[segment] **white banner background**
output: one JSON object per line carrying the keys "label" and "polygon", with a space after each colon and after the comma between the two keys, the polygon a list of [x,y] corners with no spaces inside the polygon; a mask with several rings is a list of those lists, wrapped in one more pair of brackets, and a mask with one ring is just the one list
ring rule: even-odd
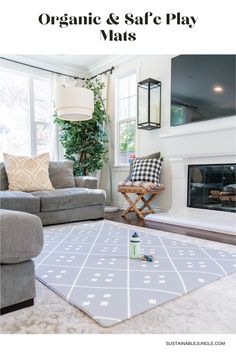
{"label": "white banner background", "polygon": [[[47,0],[34,1],[29,0],[2,1],[0,26],[1,40],[1,53],[10,54],[86,54],[141,54],[200,53],[234,53],[236,48],[235,35],[236,31],[235,10],[235,0],[224,1],[218,0],[193,1],[185,0],[169,0],[161,1],[153,0],[143,1],[127,0],[111,1],[106,0],[94,1],[87,1],[69,0],[65,1]],[[66,28],[61,28],[57,25],[41,25],[38,20],[39,14],[46,13],[50,15],[61,16],[66,13],[75,16],[87,15],[90,11],[95,15],[103,17],[103,24],[111,11],[123,18],[126,13],[130,12],[137,16],[144,16],[145,12],[149,11],[164,18],[166,13],[174,13],[179,12],[184,16],[197,16],[198,19],[193,29],[186,26],[179,26],[174,23],[170,25],[128,25],[120,24],[119,26],[95,25],[73,25]],[[109,28],[121,32],[135,32],[138,39],[134,42],[111,42],[100,40],[100,30]]]}
{"label": "white banner background", "polygon": [[[236,52],[236,41],[235,0],[229,0],[224,2],[219,0],[212,1],[166,0],[161,2],[156,0],[142,1],[120,0],[116,2],[102,0],[98,1],[88,1],[69,0],[65,1],[47,0],[34,1],[30,0],[12,1],[1,2],[0,8],[1,12],[0,28],[1,38],[0,54],[132,54],[156,54],[187,53],[232,54]],[[153,353],[174,353],[178,350],[182,353],[231,353],[235,352],[236,342],[235,335],[210,335],[206,334],[198,335],[179,334],[171,335],[160,335],[131,335],[127,336],[114,335],[99,336],[83,335],[58,335],[38,336],[15,335],[14,339],[8,335],[1,335],[1,348],[3,352],[23,354],[32,353],[36,354],[49,353],[101,353],[118,354],[130,351],[134,354]],[[104,22],[111,11],[122,17],[126,13],[130,12],[137,16],[143,16],[147,10],[163,17],[166,13],[174,13],[179,12],[185,16],[197,16],[198,20],[193,29],[183,26],[171,25],[151,26],[129,26],[121,25],[110,27],[115,31],[135,32],[137,36],[136,42],[108,42],[101,40],[99,32],[103,28],[107,30],[107,26],[70,26],[64,29],[57,26],[43,26],[38,23],[38,16],[42,13],[47,13],[51,15],[61,16],[65,13],[76,16],[86,15],[91,11],[94,15],[101,16]],[[226,346],[166,346],[166,341],[226,341]]]}

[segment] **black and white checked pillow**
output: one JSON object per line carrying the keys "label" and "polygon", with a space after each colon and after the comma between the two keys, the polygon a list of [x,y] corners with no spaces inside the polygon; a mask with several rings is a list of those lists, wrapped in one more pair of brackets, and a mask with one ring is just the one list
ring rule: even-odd
{"label": "black and white checked pillow", "polygon": [[154,183],[158,186],[160,185],[159,180],[162,167],[162,159],[147,159],[135,158],[133,162],[132,172],[131,174],[130,181],[134,182],[139,181],[150,182]]}

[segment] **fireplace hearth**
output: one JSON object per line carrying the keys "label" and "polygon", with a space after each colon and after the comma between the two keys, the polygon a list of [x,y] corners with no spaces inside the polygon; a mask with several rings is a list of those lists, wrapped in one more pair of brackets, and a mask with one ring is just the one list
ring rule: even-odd
{"label": "fireplace hearth", "polygon": [[204,164],[200,165],[188,165],[188,184],[187,207],[215,210],[227,212],[236,212],[236,164]]}

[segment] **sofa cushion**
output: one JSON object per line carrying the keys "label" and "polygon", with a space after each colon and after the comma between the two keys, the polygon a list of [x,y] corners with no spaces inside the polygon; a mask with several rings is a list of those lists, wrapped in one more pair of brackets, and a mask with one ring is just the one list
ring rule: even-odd
{"label": "sofa cushion", "polygon": [[0,162],[0,190],[7,190],[8,188],[8,180],[6,172],[4,163],[2,162]]}
{"label": "sofa cushion", "polygon": [[1,245],[0,260],[1,264],[6,264],[23,262],[29,259],[38,255],[42,249],[43,245],[43,231],[42,224],[40,218],[34,215],[27,213],[14,211],[4,210],[0,210],[1,235]]}
{"label": "sofa cushion", "polygon": [[40,198],[40,211],[46,211],[65,210],[83,207],[92,205],[105,204],[105,192],[102,190],[93,190],[85,188],[67,188],[65,189],[56,189],[53,191],[46,191],[32,192],[31,194],[35,196]]}
{"label": "sofa cushion", "polygon": [[75,176],[74,179],[76,187],[82,188],[97,189],[98,187],[98,179],[94,177],[90,176]]}
{"label": "sofa cushion", "polygon": [[50,162],[49,165],[49,177],[54,188],[59,189],[68,188],[72,188],[76,187],[73,174],[73,163],[70,161],[62,161],[58,162]]}
{"label": "sofa cushion", "polygon": [[43,190],[52,190],[53,188],[51,182],[49,178],[49,153],[44,153],[34,157],[21,156],[17,156],[5,153],[3,153],[5,166],[9,184],[9,190],[16,191],[23,191],[27,192]]}
{"label": "sofa cushion", "polygon": [[[49,177],[53,187],[57,189],[64,188],[72,188],[76,187],[74,178],[73,173],[73,163],[70,161],[61,161],[57,162],[51,161],[49,163]],[[7,190],[8,188],[8,180],[4,162],[0,162],[0,190]],[[82,176],[81,179],[83,178]]]}
{"label": "sofa cushion", "polygon": [[11,210],[22,211],[31,213],[35,213],[40,211],[40,199],[33,195],[29,193],[18,191],[0,191],[0,208],[5,209]]}

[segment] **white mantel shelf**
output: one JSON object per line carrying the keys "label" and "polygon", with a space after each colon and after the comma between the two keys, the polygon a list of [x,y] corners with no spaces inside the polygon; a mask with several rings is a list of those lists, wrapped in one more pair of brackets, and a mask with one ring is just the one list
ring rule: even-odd
{"label": "white mantel shelf", "polygon": [[187,193],[188,165],[203,164],[213,164],[236,163],[236,117],[229,117],[227,118],[219,119],[177,127],[171,127],[164,134],[160,135],[164,148],[164,155],[170,161],[172,180],[172,192],[171,209],[167,212],[161,212],[151,215],[147,215],[145,219],[160,222],[190,227],[200,229],[204,229],[217,232],[229,234],[236,234],[236,214],[228,212],[191,208],[187,207]]}
{"label": "white mantel shelf", "polygon": [[217,156],[236,156],[236,117],[227,117],[229,118],[218,119],[176,127],[171,127],[165,134],[159,135],[163,143],[165,151],[165,156],[172,158],[193,157],[197,158],[201,156],[208,156],[213,158]]}
{"label": "white mantel shelf", "polygon": [[174,127],[170,127],[166,133],[160,135],[159,137],[162,139],[173,137],[176,137],[188,135],[192,135],[204,133],[213,133],[219,131],[223,131],[231,129],[236,129],[236,116],[231,116],[233,117],[228,117],[226,118],[206,121],[198,123],[193,123]]}

